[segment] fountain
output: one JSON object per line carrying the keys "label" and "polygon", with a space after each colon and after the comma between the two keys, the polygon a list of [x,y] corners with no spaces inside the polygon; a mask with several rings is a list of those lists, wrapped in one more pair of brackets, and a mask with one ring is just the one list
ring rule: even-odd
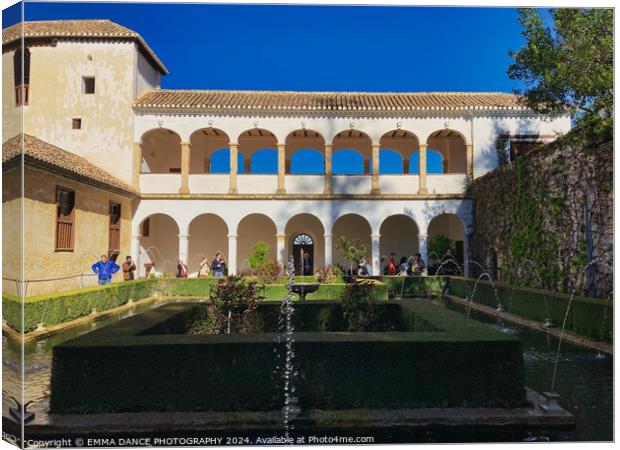
{"label": "fountain", "polygon": [[[298,400],[295,395],[295,380],[297,373],[294,362],[295,353],[294,350],[294,326],[292,321],[295,310],[292,300],[293,289],[296,285],[294,283],[294,263],[292,255],[288,262],[288,267],[287,294],[283,299],[280,309],[280,316],[279,321],[282,325],[285,345],[285,359],[283,369],[284,386],[283,387],[284,405],[282,409],[285,436],[288,440],[290,430],[292,429],[291,420],[299,414]],[[277,337],[278,341],[280,341],[280,336]]]}

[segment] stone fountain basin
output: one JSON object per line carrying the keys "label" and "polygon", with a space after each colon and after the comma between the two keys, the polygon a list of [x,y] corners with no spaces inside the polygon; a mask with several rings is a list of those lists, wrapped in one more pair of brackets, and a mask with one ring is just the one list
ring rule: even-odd
{"label": "stone fountain basin", "polygon": [[320,284],[316,283],[296,283],[291,286],[291,291],[296,294],[299,295],[301,300],[305,300],[306,295],[314,292],[318,290]]}
{"label": "stone fountain basin", "polygon": [[[359,332],[338,331],[338,303],[322,301],[297,303],[295,317],[299,330],[315,330],[295,332],[296,365],[299,371],[296,384],[300,408],[323,410],[424,408],[433,407],[489,407],[510,408],[521,407],[526,403],[521,342],[513,336],[503,335],[492,328],[466,319],[459,314],[426,300],[382,301],[386,320],[395,320],[394,331]],[[190,302],[169,304],[135,316],[61,344],[53,349],[51,393],[51,413],[70,413],[204,411],[278,411],[283,405],[281,378],[277,370],[276,335],[267,325],[264,332],[224,335],[187,335],[183,331],[188,314],[200,305]],[[267,323],[280,306],[280,302],[263,302],[255,312]]]}

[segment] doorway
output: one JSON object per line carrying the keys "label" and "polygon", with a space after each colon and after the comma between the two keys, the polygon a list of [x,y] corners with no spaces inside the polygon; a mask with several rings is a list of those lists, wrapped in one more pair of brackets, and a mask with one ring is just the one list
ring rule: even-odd
{"label": "doorway", "polygon": [[[314,271],[314,246],[313,239],[308,234],[298,234],[293,240],[292,248],[294,260],[295,275],[313,275]],[[304,263],[303,255],[307,253],[309,257],[306,263]]]}

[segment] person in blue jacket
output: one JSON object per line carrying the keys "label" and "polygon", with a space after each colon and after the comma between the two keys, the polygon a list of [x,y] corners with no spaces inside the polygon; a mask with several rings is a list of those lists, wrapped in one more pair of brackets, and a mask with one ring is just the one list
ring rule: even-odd
{"label": "person in blue jacket", "polygon": [[112,275],[117,272],[121,268],[113,261],[108,259],[107,255],[103,254],[98,262],[92,265],[93,272],[97,274],[98,278],[98,285],[106,285],[111,283]]}

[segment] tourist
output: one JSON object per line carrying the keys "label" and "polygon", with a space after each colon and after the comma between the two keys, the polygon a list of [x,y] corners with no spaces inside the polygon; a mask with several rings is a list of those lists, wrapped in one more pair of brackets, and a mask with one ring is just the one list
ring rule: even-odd
{"label": "tourist", "polygon": [[176,277],[179,278],[187,278],[188,276],[188,266],[181,260],[179,260],[178,263],[177,268],[177,272]]}
{"label": "tourist", "polygon": [[107,285],[111,283],[111,279],[113,274],[117,272],[121,268],[114,261],[110,260],[106,254],[102,254],[99,261],[92,265],[92,269],[94,273],[98,275],[98,285]]}
{"label": "tourist", "polygon": [[380,273],[384,275],[387,275],[388,273],[388,267],[386,263],[387,258],[386,257],[385,255],[381,255],[380,260]]}
{"label": "tourist", "polygon": [[416,253],[413,258],[414,258],[413,261],[411,269],[412,275],[417,276],[421,276],[423,273],[425,269],[425,263],[422,259],[420,253]]}
{"label": "tourist", "polygon": [[197,278],[204,278],[209,277],[211,270],[208,258],[207,256],[204,256],[200,263],[199,270],[197,276]]}
{"label": "tourist", "polygon": [[407,276],[409,267],[407,263],[407,258],[406,256],[402,256],[399,262],[398,269],[398,275],[401,276]]}
{"label": "tourist", "polygon": [[312,261],[310,258],[309,253],[305,252],[303,256],[303,275],[306,276],[311,276],[312,274]]}
{"label": "tourist", "polygon": [[388,263],[388,275],[396,275],[397,273],[397,266],[394,258],[395,254],[391,252],[390,257]]}
{"label": "tourist", "polygon": [[125,262],[124,261],[122,265],[123,275],[124,280],[127,281],[134,280],[134,273],[136,270],[136,266],[131,256],[127,254]]}
{"label": "tourist", "polygon": [[222,252],[218,251],[215,256],[215,259],[212,261],[211,268],[214,277],[224,277],[226,270],[226,264],[223,259],[223,255]]}
{"label": "tourist", "polygon": [[358,276],[369,276],[369,273],[368,268],[366,264],[366,262],[364,258],[362,258],[358,263],[358,270],[357,272]]}

